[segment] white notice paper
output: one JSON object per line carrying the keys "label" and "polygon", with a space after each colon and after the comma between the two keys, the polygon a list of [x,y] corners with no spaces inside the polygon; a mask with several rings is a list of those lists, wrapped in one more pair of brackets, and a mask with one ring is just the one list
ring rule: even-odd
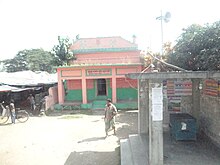
{"label": "white notice paper", "polygon": [[155,121],[162,121],[163,119],[163,98],[162,87],[158,87],[160,88],[152,88],[152,114],[151,112],[152,116],[152,120]]}
{"label": "white notice paper", "polygon": [[153,105],[152,108],[152,120],[155,121],[162,121],[163,119],[163,112],[162,114],[163,110],[163,105]]}
{"label": "white notice paper", "polygon": [[163,97],[162,88],[162,87],[158,88],[152,88],[152,104],[162,104]]}

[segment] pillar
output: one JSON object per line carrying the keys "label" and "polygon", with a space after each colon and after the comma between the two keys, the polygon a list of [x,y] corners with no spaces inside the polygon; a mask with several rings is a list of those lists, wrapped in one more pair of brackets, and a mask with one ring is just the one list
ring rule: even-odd
{"label": "pillar", "polygon": [[117,92],[116,89],[117,91],[116,80],[116,69],[114,68],[112,68],[112,102],[115,103],[117,102]]}
{"label": "pillar", "polygon": [[192,116],[196,118],[197,120],[197,127],[198,125],[199,116],[200,112],[200,91],[199,89],[200,79],[192,79]]}
{"label": "pillar", "polygon": [[59,69],[57,73],[58,73],[58,102],[59,104],[63,104],[64,102],[64,96],[65,98],[64,94],[65,96],[64,92],[65,94],[64,89],[63,80],[61,78],[61,72]]}
{"label": "pillar", "polygon": [[85,69],[82,69],[82,102],[83,104],[87,104],[87,93],[86,80],[86,76]]}
{"label": "pillar", "polygon": [[152,165],[163,165],[163,100],[162,87],[162,83],[160,83],[152,82],[150,79],[149,82],[149,128],[149,164]]}
{"label": "pillar", "polygon": [[148,80],[140,79],[138,81],[138,110],[139,108],[138,117],[138,133],[141,134],[148,134],[149,132],[149,91]]}

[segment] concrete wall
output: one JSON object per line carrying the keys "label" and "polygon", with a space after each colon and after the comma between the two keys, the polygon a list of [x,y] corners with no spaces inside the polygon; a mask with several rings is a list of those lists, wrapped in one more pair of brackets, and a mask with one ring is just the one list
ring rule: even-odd
{"label": "concrete wall", "polygon": [[202,131],[204,131],[205,134],[212,139],[212,141],[216,143],[219,147],[220,145],[220,99],[219,97],[215,97],[203,95],[201,96],[200,105],[201,103],[200,110],[200,127]]}
{"label": "concrete wall", "polygon": [[169,111],[168,108],[168,100],[165,96],[163,99],[163,120],[164,128],[167,128],[169,125],[170,117],[170,113],[172,113],[172,111]]}
{"label": "concrete wall", "polygon": [[[118,101],[123,100],[133,100],[137,101],[137,80],[122,78],[117,78],[116,81],[117,91],[116,96],[117,94],[117,99]],[[78,80],[67,80],[67,90],[65,98],[66,101],[82,101],[82,84],[80,79]],[[96,90],[96,80],[94,79],[88,79],[86,80],[87,94],[87,99],[88,101],[92,101],[97,97]],[[111,79],[106,79],[107,91],[107,97],[110,98],[112,97],[112,83]]]}
{"label": "concrete wall", "polygon": [[[87,91],[88,87],[87,88],[87,84],[91,86],[93,90],[94,89],[93,85],[89,82],[86,81],[88,80],[93,79],[110,79],[110,86],[114,86],[112,88],[108,88],[108,93],[107,93],[109,98],[112,98],[112,100],[115,104],[117,101],[117,93],[116,88],[120,89],[117,86],[117,79],[124,78],[125,78],[125,74],[130,73],[136,73],[141,72],[142,68],[142,64],[122,64],[118,65],[108,65],[104,66],[100,65],[100,66],[97,65],[85,67],[84,65],[82,66],[57,68],[58,76],[58,83],[59,103],[62,104],[66,101],[75,101],[73,100],[81,101],[82,99],[83,104],[87,104],[88,99],[92,100],[92,95],[95,94],[94,90],[92,91]],[[132,89],[130,93],[127,94],[134,96],[136,97],[131,97],[131,99],[137,99],[137,92],[134,88],[129,86],[129,89]],[[126,80],[126,84],[129,83],[133,86],[136,83],[135,87],[137,87],[137,81],[130,80]],[[63,86],[63,80],[67,81],[66,82]],[[73,96],[77,96],[74,99]],[[88,97],[87,94],[89,94],[89,98]],[[76,91],[77,93],[73,92]],[[64,89],[65,86],[65,91]]]}
{"label": "concrete wall", "polygon": [[[199,126],[199,130],[206,134],[213,142],[219,146],[220,146],[220,98],[206,95],[203,93],[200,98],[200,107],[199,120],[198,122]],[[186,97],[182,97],[181,104],[181,112],[185,112],[190,114],[192,115],[193,114],[192,105],[192,97],[190,96],[184,96]]]}
{"label": "concrete wall", "polygon": [[81,54],[76,54],[76,58],[78,58],[70,63],[72,64],[88,64],[109,63],[115,64],[113,63],[140,63],[140,51],[132,51],[130,52],[107,52],[99,53]]}
{"label": "concrete wall", "polygon": [[45,105],[46,110],[50,109],[49,108],[53,109],[53,105],[57,103],[58,101],[58,91],[57,87],[58,86],[49,88],[49,94],[50,95],[46,96]]}
{"label": "concrete wall", "polygon": [[181,101],[181,106],[180,111],[184,113],[188,113],[192,115],[193,114],[192,109],[192,96],[182,96]]}

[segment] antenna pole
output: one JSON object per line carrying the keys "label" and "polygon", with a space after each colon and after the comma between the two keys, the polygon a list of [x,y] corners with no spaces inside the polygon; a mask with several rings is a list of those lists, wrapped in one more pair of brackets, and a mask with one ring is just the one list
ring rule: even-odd
{"label": "antenna pole", "polygon": [[159,17],[156,17],[156,20],[160,20],[161,26],[161,57],[162,57],[164,52],[163,51],[163,44],[164,46],[163,40],[163,36],[164,38],[163,33],[163,21],[165,21],[165,23],[169,22],[169,20],[170,16],[171,16],[169,12],[167,12],[163,17],[163,13],[161,8],[161,13]]}
{"label": "antenna pole", "polygon": [[161,17],[160,15],[161,20],[160,18],[161,24],[161,58],[163,55],[163,21],[164,19],[163,14],[161,9]]}

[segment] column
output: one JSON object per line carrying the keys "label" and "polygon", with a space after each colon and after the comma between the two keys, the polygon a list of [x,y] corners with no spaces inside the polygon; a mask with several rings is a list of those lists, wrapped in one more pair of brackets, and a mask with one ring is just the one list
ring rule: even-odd
{"label": "column", "polygon": [[138,110],[139,108],[138,117],[138,133],[141,134],[148,134],[149,132],[149,91],[148,80],[143,79],[139,79],[138,82]]}
{"label": "column", "polygon": [[116,89],[117,91],[116,80],[116,69],[114,68],[112,68],[112,102],[115,103],[117,102],[117,94],[116,91],[117,93]]}
{"label": "column", "polygon": [[82,102],[83,104],[87,104],[87,94],[86,81],[86,76],[85,69],[82,69]]}
{"label": "column", "polygon": [[58,102],[59,104],[63,104],[64,102],[64,89],[63,80],[61,78],[61,71],[60,70],[57,72],[58,76]]}
{"label": "column", "polygon": [[197,121],[197,129],[198,127],[199,116],[200,110],[200,92],[199,87],[200,79],[192,79],[192,113],[193,117],[195,117]]}
{"label": "column", "polygon": [[149,164],[152,165],[163,165],[163,118],[163,104],[162,83],[160,83],[152,82],[150,79],[149,82],[149,114],[150,112],[149,119]]}

